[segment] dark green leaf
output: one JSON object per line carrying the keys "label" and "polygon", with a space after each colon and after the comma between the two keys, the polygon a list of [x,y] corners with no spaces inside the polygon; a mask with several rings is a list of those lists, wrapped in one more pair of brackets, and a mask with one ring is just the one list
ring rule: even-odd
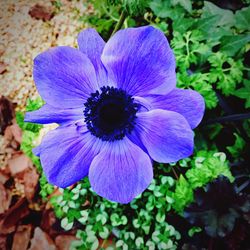
{"label": "dark green leaf", "polygon": [[141,14],[142,15],[144,14],[145,10],[148,6],[148,4],[149,0],[122,0],[122,4],[124,9],[132,16],[137,16]]}
{"label": "dark green leaf", "polygon": [[236,90],[233,94],[238,97],[243,99],[247,99],[245,101],[245,106],[246,108],[250,108],[250,81],[248,80],[244,80],[244,87],[241,88]]}
{"label": "dark green leaf", "polygon": [[240,10],[236,11],[235,18],[236,22],[235,23],[235,27],[241,30],[250,30],[250,7],[245,7],[247,8],[244,8]]}
{"label": "dark green leaf", "polygon": [[236,137],[234,145],[230,146],[227,146],[227,149],[235,159],[236,157],[238,161],[238,159],[239,159],[244,148],[246,144],[246,143],[243,138],[242,138],[236,133],[234,133],[235,139]]}
{"label": "dark green leaf", "polygon": [[249,42],[250,42],[250,34],[244,34],[240,35],[224,36],[221,39],[221,52],[223,52],[229,56],[233,56]]}
{"label": "dark green leaf", "polygon": [[176,33],[177,30],[179,33],[183,33],[189,29],[192,25],[193,24],[193,20],[192,19],[184,18],[178,18],[180,19],[175,19],[173,22],[173,29]]}
{"label": "dark green leaf", "polygon": [[170,1],[158,0],[154,0],[156,1],[151,1],[149,4],[150,7],[156,16],[163,18],[169,17],[171,14]]}
{"label": "dark green leaf", "polygon": [[170,1],[166,0],[154,0],[149,3],[149,7],[151,8],[155,15],[161,18],[171,18],[172,20],[181,19],[183,16],[184,18],[185,11],[181,6],[177,6],[171,7],[171,5]]}
{"label": "dark green leaf", "polygon": [[218,15],[211,15],[211,16],[198,19],[192,21],[195,23],[193,24],[192,28],[196,29],[201,30],[206,33],[208,34],[210,32],[215,29],[220,18]]}
{"label": "dark green leaf", "polygon": [[235,19],[232,11],[224,9],[219,8],[219,7],[212,3],[207,1],[204,1],[204,5],[203,9],[202,18],[206,18],[215,16],[215,15],[219,17],[219,20],[217,24],[219,26],[227,26],[228,28],[232,27],[235,23]]}
{"label": "dark green leaf", "polygon": [[191,0],[174,0],[171,2],[175,5],[179,4],[181,6],[187,11],[190,13],[192,12],[192,4]]}
{"label": "dark green leaf", "polygon": [[[198,226],[203,226],[207,234],[212,237],[224,237],[232,231],[236,220],[239,216],[244,214],[244,212],[248,212],[250,208],[249,203],[249,197],[237,194],[237,187],[230,182],[226,177],[220,176],[212,182],[207,185],[204,189],[202,188],[197,189],[194,193],[195,202],[194,202],[187,207],[184,212],[184,217],[191,223]],[[242,210],[243,205],[247,209]]]}

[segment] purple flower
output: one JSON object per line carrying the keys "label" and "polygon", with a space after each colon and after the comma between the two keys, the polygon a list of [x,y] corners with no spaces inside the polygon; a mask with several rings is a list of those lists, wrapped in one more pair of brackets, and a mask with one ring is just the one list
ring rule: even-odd
{"label": "purple flower", "polygon": [[61,124],[58,128],[50,132],[44,137],[42,142],[34,151],[40,158],[46,176],[49,182],[60,187],[66,187],[78,181],[88,175],[93,190],[98,194],[110,200],[122,203],[128,203],[147,188],[153,177],[152,160],[163,163],[175,162],[192,154],[193,148],[193,130],[200,122],[204,112],[204,101],[200,94],[192,90],[175,89],[176,82],[175,61],[173,53],[166,38],[162,32],[151,26],[136,28],[130,28],[118,31],[106,44],[94,29],[88,29],[81,32],[78,37],[79,50],[65,46],[53,48],[37,56],[34,61],[34,78],[38,91],[47,104],[37,111],[27,113],[25,121],[44,124],[55,122]]}

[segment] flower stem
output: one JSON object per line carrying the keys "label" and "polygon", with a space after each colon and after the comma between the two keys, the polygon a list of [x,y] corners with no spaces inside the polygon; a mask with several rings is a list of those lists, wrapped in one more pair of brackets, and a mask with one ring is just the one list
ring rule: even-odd
{"label": "flower stem", "polygon": [[250,119],[250,113],[244,113],[242,114],[234,114],[222,117],[214,118],[216,119],[211,119],[206,122],[205,121],[205,125],[213,124],[216,123],[220,123],[236,121],[240,120],[249,119]]}
{"label": "flower stem", "polygon": [[101,249],[104,248],[105,245],[107,241],[107,239],[104,239],[100,247]]}
{"label": "flower stem", "polygon": [[122,27],[125,20],[127,16],[126,12],[123,10],[120,16],[119,20],[116,25],[111,35],[112,36]]}
{"label": "flower stem", "polygon": [[171,167],[171,169],[177,181],[179,178],[174,168],[175,167]]}

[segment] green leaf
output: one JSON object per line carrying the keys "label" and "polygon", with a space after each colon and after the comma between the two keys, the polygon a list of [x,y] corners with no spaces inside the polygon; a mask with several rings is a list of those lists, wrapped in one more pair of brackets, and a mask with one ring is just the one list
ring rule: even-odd
{"label": "green leaf", "polygon": [[173,197],[175,201],[173,204],[173,208],[178,212],[181,213],[186,205],[193,201],[193,193],[192,189],[190,185],[187,181],[183,176],[184,175],[180,175],[180,177],[178,181],[177,182],[174,194],[173,193]]}
{"label": "green leaf", "polygon": [[197,85],[193,88],[197,91],[205,98],[205,103],[207,108],[210,109],[217,107],[218,99],[215,92],[214,91],[211,85],[207,84],[208,83],[197,82]]}
{"label": "green leaf", "polygon": [[134,16],[143,15],[145,11],[145,10],[148,6],[148,4],[149,0],[122,0],[122,5],[124,9],[128,12],[130,16]]}
{"label": "green leaf", "polygon": [[222,125],[218,123],[219,124],[212,124],[207,126],[208,135],[210,140],[214,140],[216,137],[221,131],[223,127]]}
{"label": "green leaf", "polygon": [[[31,131],[35,133],[38,133],[43,126],[43,125],[33,123],[25,122],[24,121],[24,115],[22,112],[18,111],[16,114],[16,119],[17,123],[22,130],[24,131],[25,130]],[[27,102],[26,107],[26,111],[33,111],[39,109],[43,104],[44,103],[41,98],[38,98],[34,100],[28,99]]]}
{"label": "green leaf", "polygon": [[187,75],[187,73],[177,73],[178,82],[177,83],[179,88],[192,88],[197,91],[203,96],[205,100],[206,106],[209,110],[217,106],[218,100],[216,94],[213,89],[211,84],[208,83],[209,81],[207,74],[197,73],[191,75]]}
{"label": "green leaf", "polygon": [[133,222],[132,222],[135,228],[139,228],[141,225],[138,219],[134,219]]}
{"label": "green leaf", "polygon": [[99,245],[99,242],[97,238],[95,238],[95,239],[92,243],[90,250],[97,250]]}
{"label": "green leaf", "polygon": [[36,133],[31,132],[31,131],[26,130],[23,132],[22,139],[21,148],[20,148],[32,161],[36,166],[37,167],[39,172],[42,172],[42,170],[39,158],[33,154],[32,150],[35,146],[34,144],[38,136],[38,134]]}
{"label": "green leaf", "polygon": [[170,5],[171,7],[170,1],[158,0],[154,0],[156,1],[151,1],[149,4],[150,7],[156,16],[163,18],[169,17],[171,14],[171,10]]}
{"label": "green leaf", "polygon": [[168,24],[165,22],[163,21],[158,23],[152,24],[154,27],[159,29],[164,33],[168,32]]}
{"label": "green leaf", "polygon": [[24,114],[22,112],[18,111],[16,113],[16,120],[19,127],[23,130],[24,130],[24,123],[25,125],[24,120]]}
{"label": "green leaf", "polygon": [[163,223],[165,220],[165,213],[158,212],[156,216],[156,221],[160,223]]}
{"label": "green leaf", "polygon": [[103,226],[107,221],[107,220],[106,216],[102,214],[98,214],[96,218],[96,221],[100,221],[102,224]]}
{"label": "green leaf", "polygon": [[191,0],[172,0],[172,4],[175,5],[179,4],[181,6],[188,12],[191,13],[192,11],[192,4]]}
{"label": "green leaf", "polygon": [[174,202],[174,199],[168,196],[166,196],[166,201],[171,204]]}
{"label": "green leaf", "polygon": [[176,33],[176,31],[180,33],[184,33],[185,32],[192,26],[193,22],[193,20],[188,18],[178,18],[173,21],[173,29]]}
{"label": "green leaf", "polygon": [[193,31],[188,31],[183,34],[179,32],[174,31],[173,34],[174,36],[171,42],[172,47],[174,51],[175,57],[176,57],[177,67],[181,69],[181,71],[185,71],[189,68],[191,64],[195,64],[196,65],[206,61],[206,59],[211,53],[211,48],[205,43],[203,33],[198,30],[191,30]]}
{"label": "green leaf", "polygon": [[81,216],[78,220],[81,224],[85,225],[88,219],[89,212],[87,210],[83,210],[81,211],[80,212]]}
{"label": "green leaf", "polygon": [[157,17],[164,18],[170,18],[173,20],[179,19],[183,17],[184,17],[185,11],[182,7],[178,6],[171,7],[171,1],[167,0],[154,0],[149,3],[149,6]]}
{"label": "green leaf", "polygon": [[186,180],[181,174],[176,183],[176,187],[174,193],[172,194],[174,201],[172,206],[175,210],[177,212],[181,214],[183,210],[193,199],[193,192],[196,188],[205,186],[208,183],[220,175],[224,175],[232,182],[234,178],[231,173],[228,164],[226,160],[226,155],[221,152],[214,153],[213,151],[198,151],[197,155],[194,158],[191,162],[191,167],[186,173]]}
{"label": "green leaf", "polygon": [[128,221],[126,216],[124,214],[121,218],[121,223],[122,225],[126,225]]}
{"label": "green leaf", "polygon": [[160,232],[159,230],[155,230],[152,234],[152,238],[155,243],[158,243],[160,241],[159,237],[161,233]]}
{"label": "green leaf", "polygon": [[100,237],[103,239],[107,239],[109,235],[109,231],[107,227],[102,227],[102,231],[99,232]]}
{"label": "green leaf", "polygon": [[193,20],[193,24],[192,28],[199,30],[201,30],[207,34],[208,34],[213,30],[215,29],[217,23],[220,18],[218,15],[212,15],[212,16],[201,18]]}
{"label": "green leaf", "polygon": [[244,82],[244,87],[241,88],[234,91],[233,95],[234,95],[242,99],[246,99],[245,102],[245,106],[246,108],[250,108],[250,81],[246,79],[244,79],[243,84]]}
{"label": "green leaf", "polygon": [[137,239],[136,237],[135,244],[137,247],[137,248],[141,248],[143,246],[144,242],[144,241],[142,237],[138,237]]}
{"label": "green leaf", "polygon": [[217,24],[220,19],[220,16],[216,15],[213,15],[205,18],[201,18],[192,20],[192,25],[191,29],[196,29],[202,32],[204,37],[206,37],[206,42],[209,46],[211,48],[216,45],[220,43],[219,39],[220,40],[222,36],[227,36],[232,35],[232,31],[225,26],[218,26]]}
{"label": "green leaf", "polygon": [[246,143],[243,138],[242,138],[236,133],[234,133],[235,139],[236,137],[234,145],[230,146],[228,146],[226,147],[230,153],[231,153],[233,157],[239,159],[241,155],[241,153],[243,150],[246,144]]}
{"label": "green leaf", "polygon": [[234,93],[237,84],[242,81],[244,67],[242,62],[241,60],[235,61],[231,58],[228,57],[224,54],[220,52],[216,52],[218,53],[213,53],[208,59],[208,60],[212,67],[210,68],[209,79],[211,83],[216,83],[216,87],[217,89],[221,89],[223,94],[227,96]]}
{"label": "green leaf", "polygon": [[27,100],[26,111],[33,111],[39,109],[44,103],[43,101],[40,97],[34,100],[29,99]]}
{"label": "green leaf", "polygon": [[210,17],[215,15],[219,17],[218,22],[215,24],[218,26],[227,26],[228,28],[232,27],[235,23],[234,15],[232,11],[224,9],[219,8],[219,7],[212,3],[207,1],[204,1],[204,6],[202,10],[203,12],[201,17],[204,18]]}
{"label": "green leaf", "polygon": [[249,42],[250,42],[250,34],[243,34],[241,35],[223,36],[221,39],[221,46],[220,51],[228,55],[229,56],[233,56]]}
{"label": "green leaf", "polygon": [[35,132],[33,133],[38,133],[43,126],[43,125],[33,123],[25,122],[24,121],[24,114],[22,112],[18,111],[16,113],[16,119],[17,123],[19,126],[23,131],[25,130]]}
{"label": "green leaf", "polygon": [[188,233],[189,237],[193,237],[194,234],[197,233],[201,232],[203,230],[199,227],[191,227],[193,228],[189,229]]}
{"label": "green leaf", "polygon": [[155,248],[155,243],[153,241],[149,240],[146,242],[146,247],[147,245],[149,250],[150,249],[154,250]]}
{"label": "green leaf", "polygon": [[250,28],[250,6],[245,8],[244,8],[240,10],[236,11],[235,16],[235,21],[236,19],[235,26],[236,28],[240,30],[248,30],[249,32]]}
{"label": "green leaf", "polygon": [[73,222],[69,222],[67,217],[66,217],[62,219],[61,222],[61,226],[64,230],[69,231],[71,228],[72,230],[73,224]]}
{"label": "green leaf", "polygon": [[116,243],[116,247],[118,247],[118,248],[122,246],[123,246],[124,242],[122,240],[118,240]]}

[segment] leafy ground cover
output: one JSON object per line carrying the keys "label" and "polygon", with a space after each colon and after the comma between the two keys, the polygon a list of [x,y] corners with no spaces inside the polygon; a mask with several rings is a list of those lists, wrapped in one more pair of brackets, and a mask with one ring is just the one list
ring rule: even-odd
{"label": "leafy ground cover", "polygon": [[[37,200],[40,206],[50,206],[49,212],[56,215],[50,223],[50,235],[66,235],[70,237],[70,249],[190,249],[248,249],[248,241],[250,229],[250,201],[249,192],[250,184],[249,158],[250,143],[250,102],[249,95],[250,87],[249,72],[250,12],[249,1],[219,1],[159,0],[149,1],[117,0],[101,1],[91,0],[90,4],[94,7],[91,15],[79,15],[78,22],[86,22],[97,30],[107,40],[116,28],[151,25],[162,30],[168,38],[176,56],[178,87],[196,90],[205,98],[206,112],[203,121],[195,131],[195,153],[190,157],[172,164],[155,164],[153,181],[146,191],[126,206],[110,202],[96,195],[91,189],[87,178],[67,189],[58,189],[47,182],[38,158],[31,151],[39,139],[44,128],[40,125],[23,122],[24,112],[16,112],[16,120],[22,131],[21,149],[35,165],[39,174],[39,190],[30,197]],[[42,99],[28,100],[26,111],[37,110],[43,103]],[[22,210],[24,220],[19,224],[25,225],[31,223],[25,214],[26,208]],[[14,206],[26,207],[26,201],[18,202]],[[53,3],[60,9],[60,0]],[[6,213],[2,223],[6,223]],[[40,230],[35,230],[35,234],[39,234]],[[38,224],[45,220],[38,219]],[[4,182],[5,186],[11,184]],[[33,216],[38,215],[33,211]]]}

